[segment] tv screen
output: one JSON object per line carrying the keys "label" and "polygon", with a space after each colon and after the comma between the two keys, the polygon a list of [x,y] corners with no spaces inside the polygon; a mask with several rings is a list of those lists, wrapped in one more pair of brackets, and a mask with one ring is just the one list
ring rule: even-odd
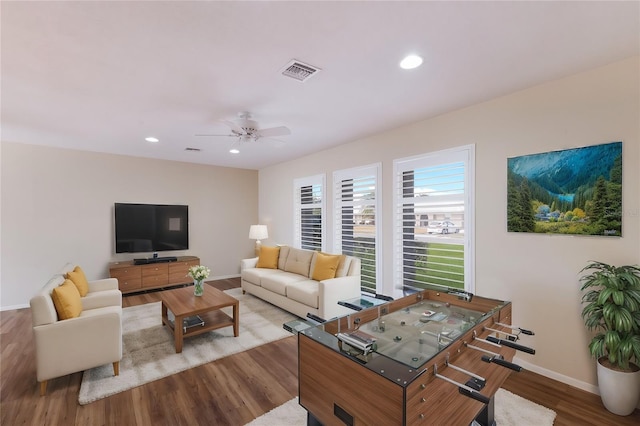
{"label": "tv screen", "polygon": [[188,216],[188,205],[162,205],[115,203],[114,213],[115,217],[115,239],[116,253],[134,253],[179,250],[185,250],[189,248]]}

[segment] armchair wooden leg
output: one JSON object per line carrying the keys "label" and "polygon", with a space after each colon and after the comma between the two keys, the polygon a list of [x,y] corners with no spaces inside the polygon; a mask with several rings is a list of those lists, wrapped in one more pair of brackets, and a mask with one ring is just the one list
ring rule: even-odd
{"label": "armchair wooden leg", "polygon": [[43,380],[45,381],[40,382],[40,396],[44,396],[46,394],[47,380]]}
{"label": "armchair wooden leg", "polygon": [[119,375],[119,360],[118,362],[114,362],[113,365],[114,375],[117,376]]}

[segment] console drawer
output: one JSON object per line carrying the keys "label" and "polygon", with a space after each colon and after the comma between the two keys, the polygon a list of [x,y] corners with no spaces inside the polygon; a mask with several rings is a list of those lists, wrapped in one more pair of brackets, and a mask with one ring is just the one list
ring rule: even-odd
{"label": "console drawer", "polygon": [[142,289],[142,280],[140,276],[123,279],[118,278],[118,286],[120,291],[124,293],[125,292],[130,292]]}
{"label": "console drawer", "polygon": [[169,271],[168,269],[169,276],[168,278],[169,284],[181,284],[191,282],[192,280],[187,274],[190,267],[199,265],[199,260],[193,260],[189,261],[185,261],[173,262],[169,264]]}
{"label": "console drawer", "polygon": [[168,281],[168,264],[152,264],[150,265],[145,265],[141,267],[142,275],[142,287],[154,287],[167,285]]}
{"label": "console drawer", "polygon": [[118,286],[121,292],[129,292],[141,289],[142,285],[141,269],[139,267],[123,265],[123,266],[118,265],[110,268],[110,277],[118,279]]}

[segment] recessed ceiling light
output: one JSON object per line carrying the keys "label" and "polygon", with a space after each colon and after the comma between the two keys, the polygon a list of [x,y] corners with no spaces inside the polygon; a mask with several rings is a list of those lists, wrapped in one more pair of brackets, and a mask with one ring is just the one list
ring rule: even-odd
{"label": "recessed ceiling light", "polygon": [[159,139],[154,137],[147,137],[144,139],[148,142],[156,143],[159,142]]}
{"label": "recessed ceiling light", "polygon": [[407,55],[400,63],[400,67],[404,69],[413,69],[418,67],[422,64],[423,60],[420,56],[414,55]]}
{"label": "recessed ceiling light", "polygon": [[230,149],[229,152],[233,154],[238,154],[240,151],[238,149],[232,148],[234,149]]}

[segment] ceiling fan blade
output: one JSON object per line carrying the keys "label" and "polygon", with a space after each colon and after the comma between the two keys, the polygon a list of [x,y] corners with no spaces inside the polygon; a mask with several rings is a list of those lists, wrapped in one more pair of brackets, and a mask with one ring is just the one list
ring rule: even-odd
{"label": "ceiling fan blade", "polygon": [[238,137],[238,135],[231,134],[196,134],[193,136],[202,137]]}
{"label": "ceiling fan blade", "polygon": [[281,127],[276,127],[264,129],[261,129],[256,132],[256,135],[260,137],[270,137],[290,135],[291,133],[290,129],[285,126],[279,126]]}
{"label": "ceiling fan blade", "polygon": [[236,132],[238,134],[244,134],[246,133],[244,129],[235,123],[234,123],[230,121],[222,120],[222,124],[223,123],[230,127],[232,131]]}

